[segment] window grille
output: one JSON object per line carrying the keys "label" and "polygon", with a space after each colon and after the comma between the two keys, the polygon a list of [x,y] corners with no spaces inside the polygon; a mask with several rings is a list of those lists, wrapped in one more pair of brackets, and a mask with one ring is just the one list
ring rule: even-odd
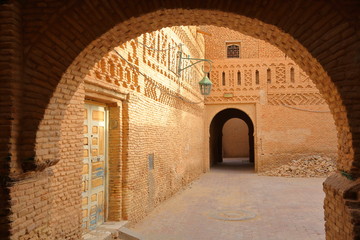
{"label": "window grille", "polygon": [[240,58],[240,46],[238,45],[228,45],[227,48],[227,58]]}

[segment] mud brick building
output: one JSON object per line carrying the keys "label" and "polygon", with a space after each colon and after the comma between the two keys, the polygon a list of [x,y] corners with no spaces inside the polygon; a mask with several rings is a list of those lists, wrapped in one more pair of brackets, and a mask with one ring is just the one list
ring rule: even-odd
{"label": "mud brick building", "polygon": [[205,57],[213,61],[210,78],[213,83],[212,93],[205,100],[205,139],[210,138],[209,155],[207,159],[211,159],[211,163],[221,162],[223,157],[228,158],[250,158],[255,164],[255,169],[260,172],[272,169],[295,159],[314,154],[335,158],[337,149],[336,132],[335,124],[325,100],[321,95],[313,82],[309,77],[297,64],[278,49],[265,41],[256,39],[228,29],[211,26],[205,26],[201,28],[205,33]]}
{"label": "mud brick building", "polygon": [[[324,186],[326,197],[324,203],[327,239],[359,239],[359,155],[360,61],[359,2],[355,0],[343,1],[264,1],[213,1],[205,3],[198,1],[66,1],[26,1],[6,0],[0,2],[0,126],[0,169],[1,183],[0,236],[5,239],[80,239],[83,230],[102,222],[123,220],[138,221],[157,205],[207,170],[217,155],[211,155],[209,144],[211,118],[226,108],[235,108],[219,116],[219,123],[230,116],[253,122],[254,160],[259,171],[270,167],[265,163],[280,164],[286,160],[285,154],[271,162],[271,155],[280,155],[273,147],[285,125],[274,120],[280,111],[287,124],[291,119],[298,128],[297,120],[306,114],[289,107],[326,111],[325,101],[335,122],[337,141],[337,173],[326,180]],[[171,52],[163,53],[154,49],[165,49],[183,43],[183,52],[194,57],[210,57],[212,50],[206,47],[207,35],[199,32],[196,27],[173,27],[178,26],[206,26],[225,27],[257,39],[252,43],[240,38],[224,39],[226,43],[221,54],[226,54],[229,46],[231,56],[238,53],[243,57],[248,56],[249,63],[240,57],[238,65],[228,66],[223,56],[214,56],[214,67],[209,77],[214,81],[214,92],[201,103],[203,99],[198,90],[197,82],[202,78],[201,65],[191,68],[179,77],[174,75]],[[321,149],[326,145],[304,133],[315,130],[310,124],[291,134],[300,136],[299,141],[319,142],[318,151],[331,153],[332,149]],[[271,56],[264,41],[280,49]],[[290,150],[303,151],[290,142],[283,146]],[[259,59],[267,59],[271,57],[282,59],[261,63]],[[262,119],[263,114],[274,117],[267,122]],[[240,45],[250,43],[247,53]],[[166,27],[171,27],[156,34],[152,32]],[[312,116],[308,123],[316,122]],[[334,133],[328,131],[325,138]],[[152,48],[148,49],[141,42]]]}

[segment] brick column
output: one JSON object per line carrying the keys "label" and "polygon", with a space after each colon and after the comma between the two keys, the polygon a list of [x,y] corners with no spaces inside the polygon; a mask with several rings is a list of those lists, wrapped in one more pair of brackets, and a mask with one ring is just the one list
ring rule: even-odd
{"label": "brick column", "polygon": [[109,201],[109,208],[108,221],[120,221],[122,217],[121,215],[122,209],[122,165],[121,161],[122,147],[122,140],[121,142],[122,134],[121,109],[121,106],[111,106],[109,109],[109,141],[108,145],[109,151],[109,191],[108,195]]}
{"label": "brick column", "polygon": [[341,239],[345,240],[356,239],[360,239],[360,213],[359,206],[360,202],[358,194],[360,187],[360,180],[352,181],[338,173],[327,178],[323,185],[326,196],[324,201],[326,238],[328,240],[337,240]]}
{"label": "brick column", "polygon": [[17,158],[17,149],[19,122],[19,98],[21,91],[19,87],[22,74],[22,66],[21,68],[22,56],[21,15],[21,5],[16,1],[1,1],[0,4],[0,89],[0,176],[0,200],[1,204],[0,213],[0,235],[4,240],[9,236],[10,228],[9,211],[10,213],[9,193],[10,173],[13,175],[22,171],[18,165]]}

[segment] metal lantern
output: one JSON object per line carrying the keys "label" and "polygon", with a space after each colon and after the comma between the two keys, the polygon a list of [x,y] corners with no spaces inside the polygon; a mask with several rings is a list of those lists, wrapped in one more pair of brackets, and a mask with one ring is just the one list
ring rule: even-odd
{"label": "metal lantern", "polygon": [[199,80],[200,91],[202,95],[209,95],[211,91],[212,83],[209,78],[205,75],[203,79],[200,82]]}

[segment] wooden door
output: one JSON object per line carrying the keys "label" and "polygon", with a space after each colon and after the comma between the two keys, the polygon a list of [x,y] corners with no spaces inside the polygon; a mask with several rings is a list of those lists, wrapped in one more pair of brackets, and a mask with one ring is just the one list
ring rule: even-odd
{"label": "wooden door", "polygon": [[105,107],[89,104],[85,104],[84,125],[84,151],[82,181],[83,186],[82,199],[83,223],[83,228],[86,229],[92,230],[105,221],[106,174],[106,133],[107,119]]}

